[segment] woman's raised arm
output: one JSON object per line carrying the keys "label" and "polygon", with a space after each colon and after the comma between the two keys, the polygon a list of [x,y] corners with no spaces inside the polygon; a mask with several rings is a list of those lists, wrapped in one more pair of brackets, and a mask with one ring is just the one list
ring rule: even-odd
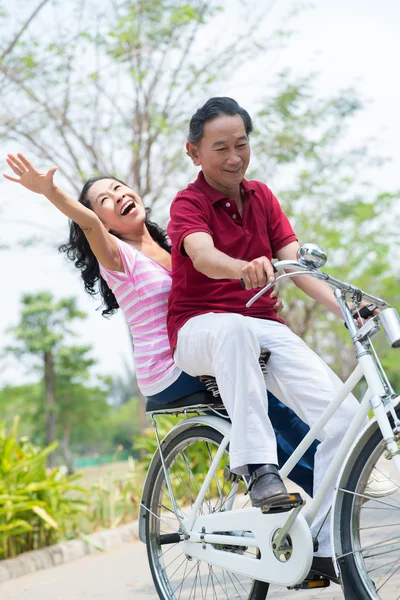
{"label": "woman's raised arm", "polygon": [[98,262],[107,268],[123,272],[123,267],[116,239],[106,229],[98,217],[94,212],[71,197],[55,184],[53,178],[57,168],[52,166],[46,173],[38,171],[21,153],[16,155],[8,154],[5,160],[17,177],[3,174],[6,179],[18,183],[30,191],[43,195],[61,212],[77,224],[84,233]]}

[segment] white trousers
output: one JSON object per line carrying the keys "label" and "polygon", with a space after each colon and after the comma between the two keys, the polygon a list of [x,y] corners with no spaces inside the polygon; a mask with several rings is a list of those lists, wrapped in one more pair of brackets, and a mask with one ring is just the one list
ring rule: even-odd
{"label": "white trousers", "polygon": [[[191,319],[180,329],[174,357],[177,366],[192,376],[209,375],[216,377],[222,399],[232,422],[230,449],[230,467],[234,472],[246,474],[248,464],[277,464],[276,440],[268,414],[268,404],[266,387],[279,399],[293,410],[309,427],[313,426],[331,401],[342,382],[324,362],[297,336],[286,326],[278,322],[228,313],[208,313]],[[358,401],[350,394],[322,431],[315,457],[314,482],[314,494],[358,407]],[[318,533],[331,505],[333,490],[333,485],[315,518],[311,529],[314,536]],[[329,521],[328,517],[318,536],[319,548],[317,556],[330,556]],[[271,350],[266,381],[262,375],[258,360],[261,347]]]}

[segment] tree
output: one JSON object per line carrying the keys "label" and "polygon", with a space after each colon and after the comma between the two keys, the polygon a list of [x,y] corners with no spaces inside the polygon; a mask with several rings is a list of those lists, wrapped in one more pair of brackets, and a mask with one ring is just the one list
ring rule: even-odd
{"label": "tree", "polygon": [[[19,358],[26,357],[31,358],[35,369],[43,376],[44,382],[45,407],[46,415],[46,446],[56,440],[56,423],[57,411],[55,391],[55,360],[56,352],[67,336],[73,334],[70,325],[77,319],[83,319],[86,315],[77,309],[75,298],[67,298],[56,301],[50,292],[41,292],[36,294],[25,294],[22,298],[21,318],[19,324],[10,330],[15,339],[15,344],[10,346],[6,350]],[[54,466],[55,459],[53,453],[49,457],[49,465]]]}
{"label": "tree", "polygon": [[62,454],[69,471],[73,473],[73,456],[71,450],[71,439],[82,448],[87,448],[93,438],[99,438],[94,433],[101,428],[103,434],[101,423],[106,421],[110,412],[110,408],[107,401],[111,382],[106,378],[89,385],[90,369],[96,361],[88,355],[91,351],[91,346],[62,346],[58,350],[54,360],[55,382],[55,395],[57,407],[58,423],[58,428],[60,432]]}
{"label": "tree", "polygon": [[[37,0],[37,4],[7,5],[16,18],[17,26],[10,30],[7,11],[0,12],[0,83],[3,101],[0,107],[0,137],[18,142],[28,155],[58,164],[59,172],[74,195],[79,191],[83,180],[93,173],[112,172],[133,186],[147,203],[158,211],[158,220],[166,220],[166,207],[179,186],[185,183],[189,166],[182,151],[188,115],[208,96],[250,59],[282,44],[288,34],[280,28],[273,32],[263,27],[264,20],[273,6],[273,0],[236,2],[235,9],[241,26],[230,28],[232,0],[117,0],[113,3],[106,0],[75,0],[61,5],[53,0]],[[224,38],[219,34],[222,26],[228,35]],[[143,404],[140,403],[142,424],[144,428]],[[205,29],[213,23],[220,23],[216,28]]]}
{"label": "tree", "polygon": [[[1,41],[0,82],[4,98],[0,112],[0,135],[19,141],[30,155],[43,157],[57,163],[60,172],[76,193],[86,177],[94,172],[112,172],[129,182],[150,205],[171,196],[186,168],[182,160],[182,144],[188,116],[204,97],[209,96],[217,77],[219,83],[230,76],[249,59],[281,44],[285,35],[281,29],[266,35],[262,23],[274,3],[251,0],[235,4],[235,11],[244,13],[239,33],[221,39],[219,27],[206,41],[206,27],[217,19],[229,32],[231,2],[210,0],[118,0],[114,2],[88,0],[84,3],[76,0],[61,6],[50,0],[41,0],[36,7],[18,11],[20,23],[16,31],[7,31],[7,18],[0,21]],[[47,34],[45,44],[41,33],[44,22]],[[53,15],[57,20],[54,28],[50,25]],[[19,98],[18,107],[13,100]]]}
{"label": "tree", "polygon": [[[349,280],[362,288],[395,304],[400,299],[393,282],[397,275],[390,257],[398,246],[400,228],[398,220],[393,219],[394,209],[400,193],[379,192],[363,175],[382,164],[382,159],[371,155],[366,142],[358,147],[346,148],[346,135],[362,104],[353,90],[343,90],[334,97],[322,98],[316,93],[318,77],[310,76],[296,81],[287,71],[280,75],[275,93],[262,101],[262,108],[255,117],[255,133],[252,140],[253,154],[252,167],[254,176],[268,182],[278,196],[301,242],[310,241],[323,245],[328,252],[327,270],[340,279]],[[303,338],[345,378],[354,366],[355,359],[348,335],[342,324],[322,307],[300,292],[292,285],[285,285],[282,293],[286,307],[285,319],[290,327]]]}
{"label": "tree", "polygon": [[[50,28],[52,0],[38,0],[36,7],[19,11],[20,24],[15,31],[6,31],[3,14],[0,48],[0,80],[4,101],[0,109],[0,134],[23,144],[31,154],[57,163],[63,176],[75,193],[89,173],[100,171],[112,171],[133,185],[162,218],[162,206],[188,180],[182,149],[188,117],[199,104],[225,81],[247,61],[284,43],[288,34],[287,26],[265,37],[265,18],[273,4],[251,0],[242,3],[245,14],[239,35],[229,35],[231,0],[218,2],[213,0],[131,0],[72,2],[57,8],[55,14],[64,17],[57,27]],[[362,106],[353,90],[345,90],[328,99],[318,98],[313,77],[295,81],[288,71],[269,84],[270,96],[261,100],[253,140],[253,175],[270,183],[290,217],[301,240],[320,241],[330,253],[329,269],[342,277],[355,278],[373,292],[378,279],[393,277],[387,256],[398,235],[398,224],[385,220],[396,200],[395,194],[374,192],[364,179],[363,170],[379,163],[381,159],[369,156],[366,145],[348,151],[343,143],[347,128]],[[333,363],[342,349],[343,330],[310,301],[296,295],[293,287],[286,290],[289,324]],[[204,38],[210,24],[215,25],[216,37]],[[44,45],[41,27],[45,21],[48,34]],[[225,35],[221,37],[219,24],[223,26]]]}

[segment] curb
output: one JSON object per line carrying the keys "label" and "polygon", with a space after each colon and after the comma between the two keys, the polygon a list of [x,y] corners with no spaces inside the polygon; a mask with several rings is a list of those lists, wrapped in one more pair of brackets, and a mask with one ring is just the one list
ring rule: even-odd
{"label": "curb", "polygon": [[24,553],[17,557],[0,561],[0,583],[37,571],[42,570],[56,566],[81,558],[86,555],[99,552],[96,546],[106,550],[124,543],[133,541],[138,539],[138,521],[135,521],[118,527],[114,529],[100,531],[85,537],[88,541],[81,539],[75,539],[59,543],[49,547]]}

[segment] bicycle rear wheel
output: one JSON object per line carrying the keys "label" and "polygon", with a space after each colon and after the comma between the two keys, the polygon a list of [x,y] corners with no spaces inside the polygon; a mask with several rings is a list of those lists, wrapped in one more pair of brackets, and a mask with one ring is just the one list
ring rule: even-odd
{"label": "bicycle rear wheel", "polygon": [[[179,543],[160,545],[160,536],[182,531],[166,482],[161,460],[159,461],[149,486],[149,493],[145,502],[146,508],[146,533],[148,557],[153,580],[160,600],[265,600],[270,584],[253,580],[198,560],[184,554]],[[183,516],[188,515],[222,439],[222,434],[207,426],[194,426],[181,433],[168,444],[164,451],[164,459],[169,475],[177,510]],[[234,496],[234,509],[249,505],[248,496],[242,496],[246,488],[244,483],[241,479],[237,491],[235,484],[224,478],[224,469],[229,463],[229,454],[225,451],[200,510],[201,514],[226,510],[228,501]],[[225,546],[224,550],[244,554],[254,554],[255,550],[245,547]]]}
{"label": "bicycle rear wheel", "polygon": [[383,498],[365,497],[367,484],[373,470],[389,478],[395,488],[400,478],[394,464],[385,457],[385,450],[379,428],[370,437],[355,462],[346,483],[339,493],[343,494],[340,518],[340,526],[342,546],[342,556],[338,558],[344,575],[345,595],[347,590],[348,596],[361,599],[380,598],[384,600],[399,598],[400,576],[400,489]]}

